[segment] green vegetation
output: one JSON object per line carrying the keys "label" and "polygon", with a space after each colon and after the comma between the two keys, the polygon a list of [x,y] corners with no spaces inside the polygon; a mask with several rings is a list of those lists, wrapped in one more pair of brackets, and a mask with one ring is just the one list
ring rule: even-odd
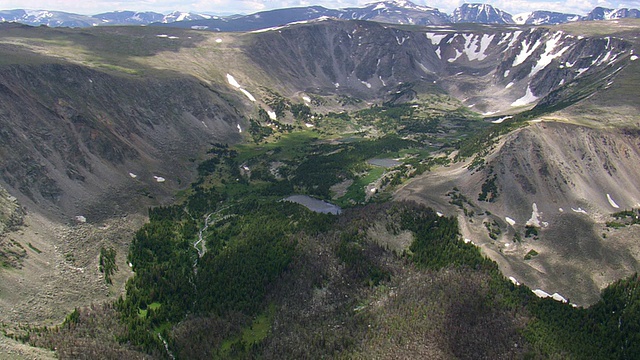
{"label": "green vegetation", "polygon": [[494,220],[490,220],[492,221],[486,221],[483,223],[489,234],[489,237],[494,240],[497,240],[499,236],[502,232],[500,228],[500,225]]}
{"label": "green vegetation", "polygon": [[534,237],[534,239],[537,239],[538,234],[539,236],[539,231],[537,227],[530,225],[526,225],[525,228],[525,238]]}
{"label": "green vegetation", "polygon": [[34,246],[29,242],[28,245],[29,248],[35,252],[39,254],[43,252]]}
{"label": "green vegetation", "polygon": [[416,234],[415,239],[410,247],[412,260],[423,267],[436,270],[449,266],[468,266],[472,268],[478,268],[491,265],[491,261],[483,257],[474,245],[463,242],[459,235],[458,223],[456,217],[440,217],[431,209],[424,208],[414,213],[404,212],[401,217],[402,228],[410,230]]}
{"label": "green vegetation", "polygon": [[112,284],[111,276],[117,271],[118,271],[118,267],[116,263],[116,250],[113,248],[109,248],[101,247],[100,251],[99,260],[99,271],[104,274],[105,283]]}
{"label": "green vegetation", "polygon": [[610,228],[621,228],[632,225],[636,224],[640,224],[640,209],[633,209],[631,210],[626,210],[615,213],[611,215],[617,221],[607,221],[606,226]]}
{"label": "green vegetation", "polygon": [[524,256],[524,260],[529,260],[538,255],[538,252],[533,249],[532,249]]}
{"label": "green vegetation", "polygon": [[[499,195],[498,190],[496,183],[497,177],[497,173],[492,176],[487,177],[486,181],[482,184],[481,188],[481,192],[478,197],[479,202],[480,201],[495,202]],[[489,173],[493,173],[492,167],[489,171]]]}

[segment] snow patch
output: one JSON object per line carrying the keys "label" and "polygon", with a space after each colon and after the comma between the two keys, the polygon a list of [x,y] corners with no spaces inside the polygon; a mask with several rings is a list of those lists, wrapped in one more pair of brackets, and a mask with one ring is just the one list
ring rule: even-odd
{"label": "snow patch", "polygon": [[242,129],[240,125],[241,124],[237,124],[237,128],[239,133],[242,133]]}
{"label": "snow patch", "polygon": [[576,71],[577,73],[576,77],[581,75],[583,73],[587,71],[588,70],[589,70],[588,66],[587,68],[581,68]]}
{"label": "snow patch", "polygon": [[463,34],[465,41],[465,47],[463,52],[467,57],[469,61],[477,60],[482,61],[488,56],[485,53],[487,49],[493,40],[494,34],[490,35],[484,34],[481,38],[473,34]]}
{"label": "snow patch", "polygon": [[520,52],[514,59],[513,64],[512,62],[512,67],[515,67],[525,62],[532,54],[541,44],[540,40],[538,40],[533,44],[532,45],[529,41],[525,41]]}
{"label": "snow patch", "polygon": [[155,180],[159,183],[163,183],[167,180],[165,178],[157,176],[153,176]]}
{"label": "snow patch", "polygon": [[267,113],[270,119],[275,121],[276,119],[277,121],[277,113],[276,115],[275,111],[267,111]]}
{"label": "snow patch", "polygon": [[550,297],[555,300],[561,302],[566,303],[568,302],[564,297],[557,293],[557,292],[552,295],[551,295],[544,291],[540,289],[532,290],[534,294],[541,298],[545,298]]}
{"label": "snow patch", "polygon": [[537,63],[533,68],[530,74],[531,78],[540,71],[546,67],[555,59],[561,56],[565,52],[570,48],[567,46],[558,51],[555,51],[562,37],[562,33],[558,33],[545,43],[545,52],[541,56]]}
{"label": "snow patch", "polygon": [[[517,30],[519,31],[514,31],[512,34],[513,36],[510,41],[507,47],[509,49],[513,47],[518,40],[523,31]],[[507,38],[508,40],[508,37]]]}
{"label": "snow patch", "polygon": [[310,103],[311,102],[311,98],[308,96],[302,96],[302,98],[306,103]]}
{"label": "snow patch", "polygon": [[229,84],[236,88],[240,88],[241,87],[240,85],[232,75],[228,74],[227,75],[227,80]]}
{"label": "snow patch", "polygon": [[505,221],[511,225],[512,226],[514,226],[516,223],[516,221],[509,217],[505,217]]}
{"label": "snow patch", "polygon": [[511,104],[512,107],[516,107],[530,104],[530,103],[534,102],[539,98],[534,95],[533,94],[530,87],[527,87],[527,90],[525,95]]}
{"label": "snow patch", "polygon": [[75,218],[76,222],[81,223],[86,223],[87,221],[86,217],[82,216],[75,216]]}
{"label": "snow patch", "polygon": [[587,214],[587,212],[583,209],[580,207],[576,208],[578,209],[572,208],[571,207],[572,211],[573,211],[577,213]]}
{"label": "snow patch", "polygon": [[630,58],[631,61],[636,61],[638,58],[638,56],[636,55],[632,55]]}
{"label": "snow patch", "polygon": [[218,38],[214,41],[217,43],[221,43],[224,41],[220,38]]}
{"label": "snow patch", "polygon": [[314,126],[314,125],[309,123],[305,123],[305,126],[308,128],[313,128]]}
{"label": "snow patch", "polygon": [[435,213],[438,215],[436,216],[443,217],[444,215],[444,214],[440,212]]}
{"label": "snow patch", "polygon": [[568,301],[564,297],[557,293],[554,293],[551,297],[555,300],[563,303],[567,303]]}
{"label": "snow patch", "polygon": [[515,277],[511,276],[510,275],[509,279],[513,284],[519,286],[520,284]]}
{"label": "snow patch", "polygon": [[256,102],[256,100],[254,96],[246,90],[241,88],[240,89],[240,90],[250,101],[255,102]]}
{"label": "snow patch", "polygon": [[463,52],[458,51],[460,50],[455,49],[456,53],[457,54],[453,57],[455,58],[451,58],[447,60],[450,64],[451,63],[457,60],[463,53]]}
{"label": "snow patch", "polygon": [[611,206],[617,209],[619,209],[620,208],[618,204],[614,201],[610,195],[611,194],[606,194],[607,196],[607,198]]}
{"label": "snow patch", "polygon": [[136,174],[130,172],[129,175],[130,177],[134,179],[138,177]]}
{"label": "snow patch", "polygon": [[531,226],[540,227],[540,223],[539,216],[540,216],[537,205],[538,204],[534,203],[532,205],[532,213],[531,218],[527,221],[526,226]]}
{"label": "snow patch", "polygon": [[506,120],[513,118],[513,116],[506,116],[501,118],[500,118],[496,120],[492,121],[492,123],[497,124],[499,124],[505,121]]}
{"label": "snow patch", "polygon": [[426,37],[431,41],[432,45],[437,46],[439,46],[442,41],[448,34],[432,33],[425,33]]}

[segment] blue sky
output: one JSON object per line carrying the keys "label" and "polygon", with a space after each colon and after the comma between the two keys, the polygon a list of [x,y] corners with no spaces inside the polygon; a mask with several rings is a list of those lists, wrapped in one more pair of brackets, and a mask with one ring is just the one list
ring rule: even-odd
{"label": "blue sky", "polygon": [[[20,8],[37,10],[42,9],[63,11],[84,14],[96,14],[102,12],[118,10],[151,11],[165,13],[175,10],[197,12],[222,15],[234,13],[251,13],[266,10],[286,7],[299,6],[319,5],[329,8],[353,7],[375,2],[375,0],[223,0],[86,0],[0,0],[0,9],[15,9]],[[514,15],[519,13],[537,10],[547,10],[585,14],[596,6],[612,8],[640,8],[640,0],[617,1],[613,0],[563,0],[559,1],[537,0],[491,0],[485,2]],[[417,5],[426,5],[437,8],[446,13],[450,13],[462,3],[475,1],[447,0],[413,0]]]}

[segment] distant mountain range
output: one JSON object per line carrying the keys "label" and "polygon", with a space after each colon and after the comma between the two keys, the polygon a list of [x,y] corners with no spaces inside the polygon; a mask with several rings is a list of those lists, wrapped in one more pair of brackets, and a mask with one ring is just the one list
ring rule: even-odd
{"label": "distant mountain range", "polygon": [[189,21],[214,18],[214,16],[201,14],[180,12],[176,11],[166,15],[160,13],[150,12],[118,11],[102,13],[90,16],[57,11],[16,9],[14,10],[0,10],[0,22],[15,22],[35,26],[45,25],[52,27],[85,27],[111,25],[148,25],[154,23],[166,23],[182,21]]}
{"label": "distant mountain range", "polygon": [[289,23],[313,20],[323,18],[365,20],[387,23],[423,25],[440,25],[454,23],[511,24],[543,25],[548,24],[557,24],[575,21],[604,20],[626,18],[640,18],[640,9],[612,9],[597,7],[585,16],[541,10],[514,16],[487,4],[472,4],[466,3],[454,10],[453,14],[449,15],[431,7],[417,5],[409,1],[396,0],[378,2],[356,8],[330,9],[320,6],[298,7],[264,11],[249,15],[216,16],[175,11],[167,15],[153,12],[115,11],[90,16],[56,11],[19,9],[0,11],[0,22],[16,22],[35,26],[44,25],[52,27],[83,27],[117,25],[149,25],[199,29],[215,31],[249,31],[284,25]]}

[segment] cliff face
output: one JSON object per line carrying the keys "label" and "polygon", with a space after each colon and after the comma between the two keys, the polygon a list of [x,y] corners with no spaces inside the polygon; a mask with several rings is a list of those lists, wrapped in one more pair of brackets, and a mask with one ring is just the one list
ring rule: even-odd
{"label": "cliff face", "polygon": [[400,84],[423,84],[446,92],[464,101],[466,105],[481,113],[488,114],[511,111],[522,106],[532,106],[553,92],[568,86],[571,82],[595,74],[603,83],[611,75],[627,64],[632,46],[626,41],[613,37],[595,37],[587,38],[542,28],[524,28],[488,27],[482,30],[465,30],[465,28],[423,29],[412,31],[372,23],[323,21],[312,25],[291,27],[257,34],[246,52],[259,68],[278,81],[302,91],[329,93],[346,93],[372,99],[380,98],[391,92]]}
{"label": "cliff face", "polygon": [[[0,68],[0,102],[2,106],[0,140],[0,181],[23,201],[43,209],[60,210],[65,217],[81,215],[95,219],[110,215],[113,209],[140,208],[139,199],[142,195],[164,197],[193,180],[193,171],[188,160],[202,154],[210,142],[234,143],[241,139],[237,127],[240,118],[233,108],[218,94],[192,78],[139,78],[111,75],[75,65],[48,64],[35,66],[15,65]],[[159,182],[154,176],[164,178],[165,182]]]}

